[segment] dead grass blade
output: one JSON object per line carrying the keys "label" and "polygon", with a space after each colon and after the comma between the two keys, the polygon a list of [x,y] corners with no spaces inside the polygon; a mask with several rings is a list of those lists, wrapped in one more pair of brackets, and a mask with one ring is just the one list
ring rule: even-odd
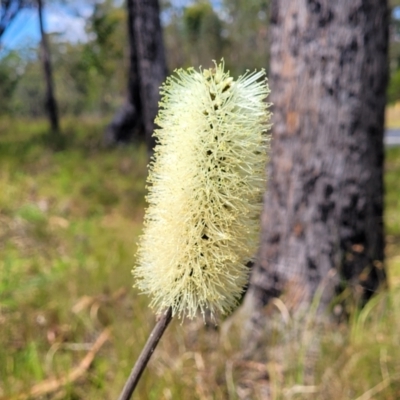
{"label": "dead grass blade", "polygon": [[66,376],[59,378],[51,378],[43,381],[35,385],[27,392],[11,397],[2,397],[0,400],[21,400],[32,399],[51,393],[53,393],[63,388],[63,387],[76,381],[83,376],[90,366],[94,359],[97,353],[108,339],[110,338],[111,332],[109,328],[106,328],[99,336],[93,345],[91,349],[76,368],[69,372]]}

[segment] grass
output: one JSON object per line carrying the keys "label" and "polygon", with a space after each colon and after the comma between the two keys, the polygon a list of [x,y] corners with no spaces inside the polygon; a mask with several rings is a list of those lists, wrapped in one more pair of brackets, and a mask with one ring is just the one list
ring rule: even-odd
{"label": "grass", "polygon": [[[73,400],[116,399],[154,323],[154,316],[147,306],[148,300],[132,289],[131,269],[134,264],[136,242],[141,230],[144,202],[146,167],[146,153],[143,147],[127,146],[109,150],[100,146],[104,121],[63,121],[63,139],[54,143],[44,121],[14,121],[5,119],[0,122],[0,400],[27,399],[31,387],[47,388],[51,378],[62,379],[75,369],[90,351],[91,346],[106,329],[110,329],[110,337],[94,356],[93,363],[71,384],[60,385],[47,395],[30,397]],[[226,332],[205,326],[201,320],[171,323],[139,385],[135,399],[264,399],[268,396],[273,399],[400,399],[400,220],[400,148],[387,150],[386,181],[386,215],[387,249],[390,289],[374,298],[363,310],[355,310],[349,324],[319,326],[303,325],[290,320],[286,328],[290,336],[271,335],[261,352],[268,355],[268,363],[245,359],[241,353],[240,328],[234,325]],[[319,341],[322,351],[315,354],[312,369],[305,362],[312,356],[314,342]]]}
{"label": "grass", "polygon": [[386,119],[386,127],[391,129],[400,128],[400,103],[396,103],[387,107],[385,119]]}

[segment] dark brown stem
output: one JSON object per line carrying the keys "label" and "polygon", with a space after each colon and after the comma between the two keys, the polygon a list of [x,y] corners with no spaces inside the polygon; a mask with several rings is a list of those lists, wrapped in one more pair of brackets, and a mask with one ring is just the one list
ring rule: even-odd
{"label": "dark brown stem", "polygon": [[58,134],[59,132],[59,120],[58,113],[57,104],[54,92],[53,76],[50,58],[50,50],[49,45],[47,40],[47,36],[44,31],[43,18],[43,0],[37,0],[39,19],[39,24],[41,36],[41,54],[43,66],[46,85],[46,99],[45,103],[47,112],[50,120],[51,128],[53,133]]}
{"label": "dark brown stem", "polygon": [[142,351],[125,385],[119,398],[119,400],[129,400],[137,384],[138,383],[143,372],[158,343],[170,322],[172,318],[172,309],[170,308],[161,316],[153,330],[150,335],[145,346]]}

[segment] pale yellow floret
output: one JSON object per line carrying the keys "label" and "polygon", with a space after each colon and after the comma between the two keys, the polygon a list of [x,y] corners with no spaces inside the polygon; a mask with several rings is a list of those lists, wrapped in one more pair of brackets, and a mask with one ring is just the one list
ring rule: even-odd
{"label": "pale yellow floret", "polygon": [[248,279],[248,269],[246,265],[253,257],[257,249],[259,234],[259,219],[265,187],[265,170],[268,140],[266,132],[269,128],[269,104],[265,101],[269,92],[264,71],[247,73],[235,81],[224,70],[222,62],[213,69],[198,72],[192,69],[176,71],[176,75],[169,78],[163,86],[159,114],[156,121],[160,128],[155,133],[157,144],[148,179],[148,207],[146,211],[144,232],[140,239],[138,254],[138,264],[133,271],[137,287],[152,298],[151,305],[159,314],[171,306],[175,316],[194,318],[196,311],[227,314],[236,306]]}

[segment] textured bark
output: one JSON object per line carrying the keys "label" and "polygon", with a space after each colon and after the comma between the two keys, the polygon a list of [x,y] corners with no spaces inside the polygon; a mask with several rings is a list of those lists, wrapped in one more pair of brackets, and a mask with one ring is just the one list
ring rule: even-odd
{"label": "textured bark", "polygon": [[148,149],[151,150],[154,146],[154,140],[152,136],[155,126],[154,120],[157,114],[158,108],[158,103],[160,98],[159,89],[165,79],[167,72],[166,61],[160,19],[160,10],[158,0],[133,0],[134,10],[134,33],[136,41],[136,46],[138,58],[138,63],[140,95],[142,110],[143,125]]}
{"label": "textured bark", "polygon": [[254,268],[246,301],[250,304],[256,314],[274,297],[283,296],[286,306],[296,309],[309,306],[319,288],[321,288],[320,309],[324,309],[345,283],[359,299],[370,297],[385,278],[383,266],[384,248],[383,225],[383,145],[385,92],[387,80],[388,20],[388,8],[385,0],[274,0],[272,5],[270,86],[274,112],[270,175],[262,220],[262,237],[258,260]]}
{"label": "textured bark", "polygon": [[161,26],[159,16],[159,7],[158,0],[127,0],[129,49],[130,53],[130,63],[128,77],[128,90],[126,102],[116,114],[106,131],[106,142],[127,141],[135,134],[140,137],[142,131],[150,151],[154,147],[152,136],[155,127],[154,122],[158,109],[159,93],[159,88],[165,79],[167,70]]}
{"label": "textured bark", "polygon": [[128,142],[132,136],[136,136],[140,139],[144,138],[142,115],[142,110],[140,96],[139,76],[136,44],[134,30],[134,23],[135,17],[133,0],[126,0],[127,12],[127,26],[129,50],[128,88],[125,102],[121,108],[117,111],[106,130],[105,137],[106,144],[111,144],[117,142]]}
{"label": "textured bark", "polygon": [[41,36],[41,55],[43,66],[44,74],[46,85],[46,93],[45,104],[47,112],[49,117],[51,128],[54,133],[59,133],[59,125],[58,110],[56,101],[54,93],[54,88],[51,64],[50,57],[50,53],[46,35],[44,31],[43,20],[43,5],[42,0],[37,0],[39,19],[40,30]]}

